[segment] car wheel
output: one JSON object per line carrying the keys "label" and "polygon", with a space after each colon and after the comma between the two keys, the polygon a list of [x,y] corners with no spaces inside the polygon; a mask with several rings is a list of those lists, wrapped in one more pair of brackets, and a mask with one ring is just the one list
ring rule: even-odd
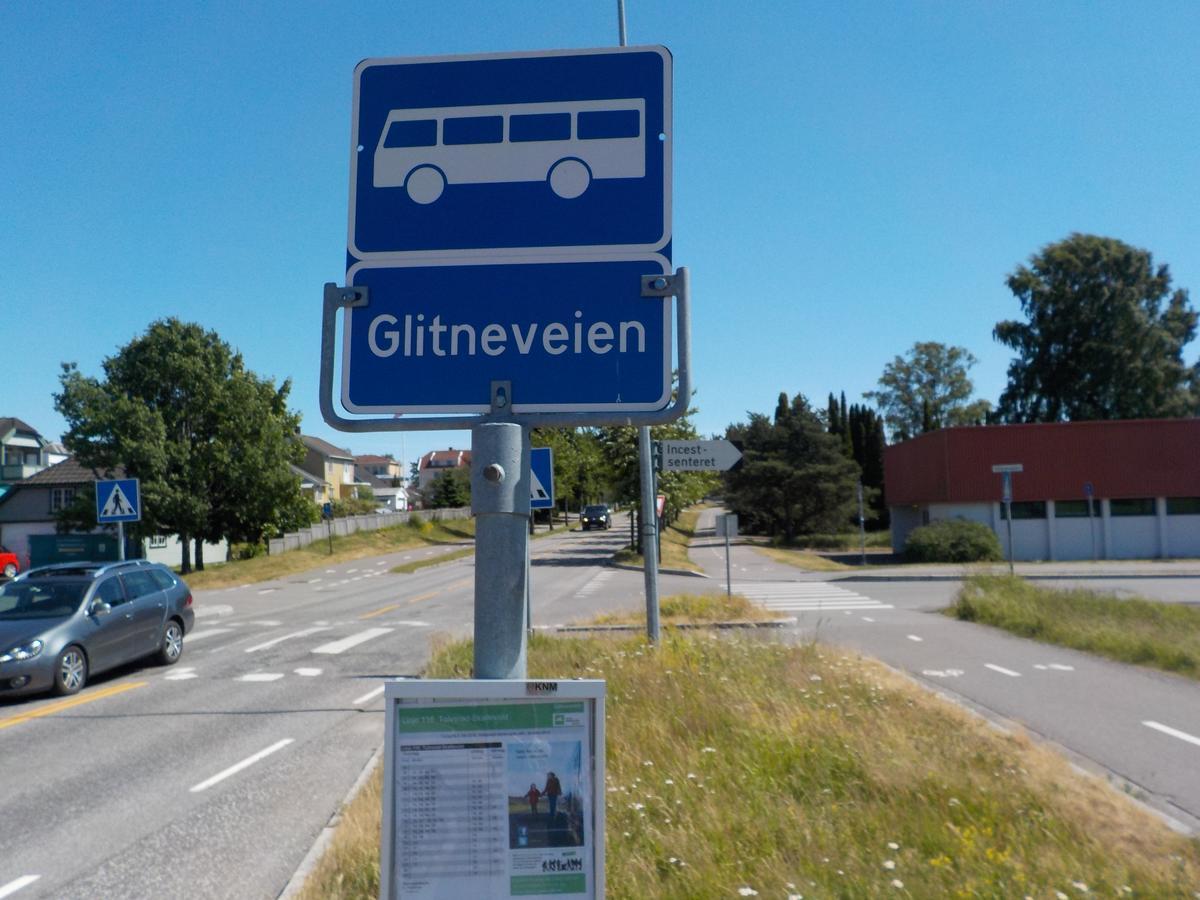
{"label": "car wheel", "polygon": [[69,695],[77,693],[83,688],[86,683],[88,672],[88,665],[86,656],[82,648],[76,645],[70,645],[59,654],[55,665],[53,692],[58,695]]}
{"label": "car wheel", "polygon": [[183,647],[183,631],[179,622],[173,619],[167,622],[163,632],[158,653],[158,661],[163,665],[172,665],[178,661],[182,653]]}
{"label": "car wheel", "polygon": [[4,566],[3,573],[6,578],[10,579],[14,578],[17,573],[17,568],[14,563],[9,563]]}

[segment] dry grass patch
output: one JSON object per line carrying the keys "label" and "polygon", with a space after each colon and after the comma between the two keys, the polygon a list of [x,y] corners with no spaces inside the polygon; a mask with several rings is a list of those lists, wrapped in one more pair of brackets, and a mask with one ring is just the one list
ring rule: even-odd
{"label": "dry grass patch", "polygon": [[389,553],[416,547],[457,543],[474,539],[475,519],[464,519],[439,522],[422,521],[332,538],[332,555],[328,539],[322,538],[305,547],[271,556],[262,556],[212,565],[201,572],[192,572],[184,577],[190,587],[198,590],[213,589],[278,579],[341,562]]}
{"label": "dry grass patch", "polygon": [[[1200,881],[1200,842],[1174,834],[1163,823],[1103,783],[1080,775],[1062,758],[1020,736],[1004,736],[877,663],[819,645],[791,646],[764,640],[690,633],[671,633],[656,649],[638,639],[534,637],[528,664],[532,678],[594,677],[607,679],[607,880],[611,897],[725,898],[738,896],[871,898],[1122,896],[1193,899]],[[359,831],[369,846],[350,858],[359,870],[325,872],[309,898],[374,897],[378,890],[378,792],[365,801],[376,821]],[[471,644],[460,641],[437,651],[427,674],[431,677],[470,677]]]}
{"label": "dry grass patch", "polygon": [[[660,624],[665,625],[699,625],[723,622],[747,622],[770,621],[780,618],[740,594],[729,596],[725,594],[685,594],[671,596],[661,600],[659,606]],[[594,624],[607,625],[633,625],[645,623],[645,613],[625,613],[603,614],[591,620]]]}
{"label": "dry grass patch", "polygon": [[776,561],[791,565],[804,570],[815,571],[836,571],[847,570],[853,567],[830,560],[810,551],[769,546],[756,545],[755,549],[760,553]]}
{"label": "dry grass patch", "polygon": [[[660,542],[661,552],[659,562],[659,569],[674,569],[700,573],[702,569],[692,561],[688,553],[688,546],[695,534],[695,528],[701,510],[707,507],[702,505],[690,508],[682,513],[675,523],[663,529]],[[613,556],[618,563],[644,568],[644,556],[626,548]]]}

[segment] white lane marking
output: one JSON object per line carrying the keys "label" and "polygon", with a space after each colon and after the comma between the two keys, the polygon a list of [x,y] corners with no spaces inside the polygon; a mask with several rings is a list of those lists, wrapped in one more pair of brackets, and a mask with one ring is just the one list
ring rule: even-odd
{"label": "white lane marking", "polygon": [[337,570],[333,569],[328,569],[324,571],[327,574],[335,574]]}
{"label": "white lane marking", "polygon": [[197,619],[212,616],[222,616],[232,614],[234,610],[233,606],[220,604],[208,604],[196,604],[195,615]]}
{"label": "white lane marking", "polygon": [[278,637],[245,649],[245,653],[251,653],[268,648],[287,640],[298,637],[303,637],[321,631],[328,630],[328,626],[316,626],[311,628],[305,629]]}
{"label": "white lane marking", "polygon": [[237,680],[245,682],[272,682],[283,678],[285,676],[281,673],[251,673],[239,677]]}
{"label": "white lane marking", "polygon": [[1200,746],[1200,737],[1173,728],[1151,720],[1142,721],[1143,725],[1161,732],[1168,735],[1195,745]]}
{"label": "white lane marking", "polygon": [[1041,664],[1034,664],[1034,668],[1038,670],[1042,670],[1043,671],[1048,670],[1048,666]]}
{"label": "white lane marking", "polygon": [[269,627],[276,627],[283,624],[280,620],[255,620],[247,623],[248,624]]}
{"label": "white lane marking", "polygon": [[359,569],[357,568],[349,568],[345,571],[349,574],[349,573],[353,573],[359,571]]}
{"label": "white lane marking", "polygon": [[989,663],[986,663],[985,667],[1002,674],[1012,677],[1020,677],[1020,673],[1000,666]]}
{"label": "white lane marking", "polygon": [[287,738],[279,741],[267,748],[243,760],[190,788],[190,792],[197,793],[205,790],[258,762],[293,742],[295,739]]}
{"label": "white lane marking", "polygon": [[908,634],[907,637],[910,640],[916,642],[923,642],[923,638],[917,635],[913,634]]}
{"label": "white lane marking", "polygon": [[393,624],[405,626],[423,628],[430,627],[430,623],[414,620],[401,620],[397,621],[394,621]]}
{"label": "white lane marking", "polygon": [[923,670],[922,674],[929,677],[945,678],[952,677],[958,677],[965,673],[961,670],[952,668],[943,670]]}
{"label": "white lane marking", "polygon": [[783,611],[816,611],[820,612],[892,609],[893,605],[885,604],[828,582],[734,582],[732,590],[772,610]]}
{"label": "white lane marking", "polygon": [[322,669],[318,668],[312,668],[302,667],[294,670],[295,674],[306,677],[313,677],[318,676],[322,673]]}
{"label": "white lane marking", "polygon": [[361,705],[383,693],[385,688],[384,686],[379,686],[366,694],[352,701],[352,705]]}
{"label": "white lane marking", "polygon": [[1053,664],[1049,664],[1049,668],[1059,671],[1074,671],[1074,667],[1069,665],[1059,664]]}
{"label": "white lane marking", "polygon": [[24,875],[0,887],[0,898],[6,898],[40,879],[41,875]]}
{"label": "white lane marking", "polygon": [[193,632],[186,636],[186,641],[189,645],[196,641],[223,634],[230,633],[233,629],[226,627],[222,628],[216,628]]}
{"label": "white lane marking", "polygon": [[312,584],[313,583],[317,583],[323,580],[322,577],[319,576],[314,578],[308,579],[308,583]]}
{"label": "white lane marking", "polygon": [[388,628],[372,628],[346,638],[319,646],[313,649],[312,653],[331,654],[340,654],[346,650],[365,642],[389,633],[394,629]]}
{"label": "white lane marking", "polygon": [[876,620],[870,617],[864,616],[862,618],[865,622],[874,623]]}
{"label": "white lane marking", "polygon": [[268,588],[264,589],[261,589],[256,592],[261,595],[266,594],[274,592],[278,589],[275,588]]}
{"label": "white lane marking", "polygon": [[186,668],[178,668],[174,671],[164,676],[164,680],[170,680],[174,681],[183,680],[189,680],[198,677],[193,666]]}

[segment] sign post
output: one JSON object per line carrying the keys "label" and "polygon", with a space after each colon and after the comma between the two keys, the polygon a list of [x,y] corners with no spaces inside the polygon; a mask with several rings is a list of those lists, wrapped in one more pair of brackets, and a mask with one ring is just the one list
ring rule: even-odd
{"label": "sign post", "polygon": [[1095,529],[1093,510],[1093,503],[1094,487],[1092,482],[1086,482],[1084,485],[1084,494],[1086,499],[1089,522],[1089,528],[1093,561],[1097,561],[1097,553]]}
{"label": "sign post", "polygon": [[731,553],[730,542],[732,537],[736,537],[738,532],[738,518],[736,514],[724,514],[716,517],[716,534],[725,538],[727,588],[727,596],[731,598],[731,566],[730,557]]}
{"label": "sign post", "polygon": [[140,495],[140,481],[136,479],[97,480],[95,484],[96,502],[96,516],[98,524],[118,524],[118,560],[126,560],[124,523],[141,520]]}
{"label": "sign post", "polygon": [[1014,575],[1014,553],[1012,531],[1012,474],[1023,471],[1023,464],[999,464],[991,466],[993,473],[1002,474],[1002,501],[1004,505],[1007,528],[1008,557],[1010,576]]}

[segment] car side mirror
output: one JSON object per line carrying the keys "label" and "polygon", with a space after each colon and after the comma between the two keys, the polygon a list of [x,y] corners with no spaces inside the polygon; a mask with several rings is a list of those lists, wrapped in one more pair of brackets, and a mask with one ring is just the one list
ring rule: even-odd
{"label": "car side mirror", "polygon": [[103,616],[109,614],[112,608],[110,604],[104,601],[97,600],[92,603],[89,614],[93,616]]}

